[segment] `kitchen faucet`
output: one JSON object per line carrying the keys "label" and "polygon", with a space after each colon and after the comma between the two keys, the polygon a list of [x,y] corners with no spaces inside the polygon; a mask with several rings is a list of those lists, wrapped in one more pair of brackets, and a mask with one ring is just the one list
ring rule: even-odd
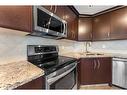
{"label": "kitchen faucet", "polygon": [[91,46],[91,42],[86,42],[85,45],[85,53],[91,53],[87,50],[89,49],[87,48]]}

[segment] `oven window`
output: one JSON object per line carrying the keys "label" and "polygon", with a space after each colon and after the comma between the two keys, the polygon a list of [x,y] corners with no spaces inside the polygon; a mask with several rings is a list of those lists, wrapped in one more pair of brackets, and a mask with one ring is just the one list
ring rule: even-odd
{"label": "oven window", "polygon": [[74,70],[65,76],[54,83],[50,85],[50,89],[72,89],[76,83],[76,67]]}

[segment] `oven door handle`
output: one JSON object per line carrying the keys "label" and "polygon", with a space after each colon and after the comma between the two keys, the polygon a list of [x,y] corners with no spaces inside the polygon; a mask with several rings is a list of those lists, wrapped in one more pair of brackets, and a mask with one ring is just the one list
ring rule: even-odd
{"label": "oven door handle", "polygon": [[66,75],[72,71],[76,68],[77,64],[74,66],[74,67],[67,71],[55,77],[51,78],[47,80],[48,84],[50,85],[59,79]]}

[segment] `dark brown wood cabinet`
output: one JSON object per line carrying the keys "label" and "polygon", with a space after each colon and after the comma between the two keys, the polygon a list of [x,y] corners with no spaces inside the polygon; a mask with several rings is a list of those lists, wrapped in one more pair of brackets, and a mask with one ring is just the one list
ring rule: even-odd
{"label": "dark brown wood cabinet", "polygon": [[27,89],[31,90],[34,89],[45,89],[45,81],[44,76],[42,76],[38,78],[27,83],[16,88],[18,90],[22,89],[26,90]]}
{"label": "dark brown wood cabinet", "polygon": [[27,32],[31,32],[32,30],[32,6],[0,6],[0,27],[2,27],[14,29],[23,31]]}
{"label": "dark brown wood cabinet", "polygon": [[43,7],[49,11],[53,13],[54,13],[56,7],[54,6],[56,5],[45,5],[41,6]]}
{"label": "dark brown wood cabinet", "polygon": [[107,14],[104,14],[97,16],[93,18],[93,41],[102,40],[109,40],[110,38],[110,13],[105,13]]}
{"label": "dark brown wood cabinet", "polygon": [[79,66],[78,70],[80,70],[80,72],[78,72],[79,77],[78,75],[79,79],[78,81],[80,82],[80,86],[82,83],[82,85],[87,84],[93,84],[93,81],[90,80],[93,79],[93,72],[94,74],[93,69],[93,60],[91,60],[91,58],[86,59],[88,58],[84,59],[86,58],[82,58],[81,60],[80,58],[80,63],[78,64]]}
{"label": "dark brown wood cabinet", "polygon": [[94,79],[96,83],[107,83],[111,84],[112,78],[112,59],[110,58],[95,58],[93,59],[95,63],[93,64],[96,64],[95,72],[95,76]]}
{"label": "dark brown wood cabinet", "polygon": [[92,18],[88,17],[90,18],[83,17],[81,18],[80,16],[78,23],[78,41],[91,41],[92,39]]}
{"label": "dark brown wood cabinet", "polygon": [[111,34],[111,39],[126,39],[127,37],[127,7],[123,7],[125,8],[122,8],[118,10],[111,12],[111,33],[110,36]]}
{"label": "dark brown wood cabinet", "polygon": [[107,83],[111,84],[112,80],[112,58],[105,57],[101,57],[99,58],[81,58],[80,61],[78,68],[79,69],[78,74],[78,80],[80,85],[84,85],[97,84]]}
{"label": "dark brown wood cabinet", "polygon": [[55,14],[61,18],[62,19],[66,18],[65,17],[65,10],[66,12],[65,7],[67,6],[58,6],[57,4],[57,10],[56,8]]}
{"label": "dark brown wood cabinet", "polygon": [[68,7],[70,6],[66,6],[65,9],[64,20],[68,21],[67,22],[67,30],[68,32],[67,39],[73,40],[77,40],[78,32],[78,18],[76,14]]}

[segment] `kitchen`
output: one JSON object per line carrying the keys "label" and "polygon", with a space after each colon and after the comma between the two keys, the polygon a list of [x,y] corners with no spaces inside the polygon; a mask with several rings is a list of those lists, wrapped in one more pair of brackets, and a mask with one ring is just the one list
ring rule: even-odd
{"label": "kitchen", "polygon": [[[1,51],[0,56],[0,88],[5,90],[12,89],[75,89],[127,89],[126,78],[126,58],[127,54],[126,48],[127,46],[126,41],[127,37],[126,35],[127,13],[127,6],[97,6],[90,5],[78,6],[64,6],[52,5],[47,6],[41,5],[43,6],[0,6],[0,47]],[[55,28],[57,24],[61,26],[56,28]],[[46,63],[44,67],[43,63]],[[53,83],[53,77],[55,80]],[[46,20],[48,22],[45,24]],[[50,66],[46,68],[45,66]],[[57,75],[59,76],[57,79]]]}

